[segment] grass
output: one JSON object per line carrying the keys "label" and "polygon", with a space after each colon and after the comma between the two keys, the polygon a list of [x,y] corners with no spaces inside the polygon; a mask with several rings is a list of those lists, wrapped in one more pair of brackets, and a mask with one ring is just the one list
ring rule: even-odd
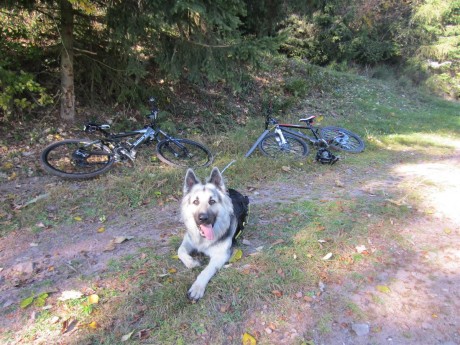
{"label": "grass", "polygon": [[[245,126],[225,133],[207,136],[207,143],[216,154],[215,166],[222,168],[232,161],[237,160],[225,173],[228,186],[245,192],[271,190],[272,194],[252,206],[250,223],[243,235],[252,245],[237,244],[244,253],[243,258],[220,271],[211,281],[203,300],[195,304],[188,302],[185,293],[201,269],[187,270],[175,255],[181,239],[175,235],[169,239],[169,252],[161,256],[152,247],[123,258],[113,258],[103,276],[96,278],[87,277],[102,300],[99,304],[85,309],[84,299],[58,305],[49,310],[36,309],[38,316],[33,327],[24,335],[25,339],[35,339],[46,334],[58,336],[61,329],[49,321],[56,315],[62,319],[75,318],[84,326],[97,321],[97,328],[83,328],[72,340],[76,343],[105,344],[122,344],[121,338],[130,334],[130,343],[155,343],[164,344],[241,343],[242,334],[247,332],[257,337],[259,344],[271,344],[270,336],[266,329],[272,326],[278,335],[288,331],[293,312],[304,313],[312,317],[303,323],[307,329],[297,335],[295,339],[299,344],[312,342],[312,328],[324,336],[331,333],[336,317],[333,311],[347,311],[357,320],[366,320],[366,312],[347,298],[327,302],[330,306],[323,310],[311,308],[322,295],[320,282],[327,285],[350,278],[352,284],[346,289],[360,289],[393,255],[389,248],[410,248],[410,244],[395,231],[395,224],[404,225],[415,213],[423,198],[423,187],[434,187],[431,183],[414,187],[413,183],[403,182],[392,188],[381,184],[381,177],[392,173],[392,169],[399,164],[449,157],[460,137],[459,105],[424,96],[412,90],[401,90],[395,85],[324,70],[325,84],[318,83],[313,87],[292,79],[288,87],[296,94],[321,89],[325,90],[320,97],[308,97],[289,113],[281,113],[281,118],[295,122],[305,111],[325,115],[322,124],[343,126],[359,133],[366,140],[367,150],[359,155],[341,154],[343,160],[333,167],[314,164],[312,155],[304,161],[270,160],[256,152],[248,159],[241,158],[263,129],[263,116],[253,116]],[[37,223],[55,227],[76,222],[79,216],[83,222],[119,221],[137,210],[155,209],[180,199],[184,171],[150,163],[147,156],[133,170],[122,166],[94,180],[62,183],[50,191],[50,196],[23,209],[11,219],[7,219],[8,207],[1,205],[2,235],[17,229],[43,230]],[[207,176],[211,168],[197,170],[200,177]],[[372,295],[372,303],[385,303],[378,295]],[[355,247],[365,244],[367,252],[357,253]],[[7,343],[12,334],[6,334],[1,340]],[[7,196],[6,200],[11,203],[15,197]],[[332,258],[324,260],[327,253],[332,253]],[[337,186],[338,178],[346,188]],[[289,184],[292,189],[278,187]],[[403,200],[400,204],[387,200]],[[112,283],[99,286],[100,281]]]}

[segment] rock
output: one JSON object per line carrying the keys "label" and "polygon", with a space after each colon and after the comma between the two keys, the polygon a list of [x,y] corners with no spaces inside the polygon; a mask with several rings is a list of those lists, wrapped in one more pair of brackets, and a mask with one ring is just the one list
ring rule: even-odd
{"label": "rock", "polygon": [[337,179],[336,181],[335,179],[335,186],[340,188],[344,188],[345,186],[345,185],[341,180]]}
{"label": "rock", "polygon": [[12,267],[12,271],[14,271],[21,274],[30,274],[34,273],[35,263],[31,261],[27,261],[29,262],[25,262],[19,263],[17,264]]}
{"label": "rock", "polygon": [[368,324],[352,324],[352,330],[359,336],[363,336],[369,334],[370,328]]}

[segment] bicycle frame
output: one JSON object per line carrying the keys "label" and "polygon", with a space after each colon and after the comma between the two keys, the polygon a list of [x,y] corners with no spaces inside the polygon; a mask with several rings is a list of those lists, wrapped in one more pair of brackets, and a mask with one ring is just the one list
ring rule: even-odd
{"label": "bicycle frame", "polygon": [[[107,131],[110,127],[109,125],[100,125],[92,123],[86,124],[84,128],[85,132],[90,132],[99,131],[106,137],[104,138],[93,141],[88,144],[93,144],[100,142],[114,150],[114,155],[117,161],[123,160],[123,156],[128,157],[133,162],[137,153],[137,149],[143,144],[147,142],[155,141],[159,143],[162,140],[167,140],[173,142],[180,150],[184,150],[185,146],[168,134],[157,127],[156,123],[158,112],[154,99],[150,99],[152,106],[151,112],[147,117],[152,121],[142,129],[125,132],[115,133],[111,133]],[[133,142],[128,141],[124,144],[120,139],[138,136],[138,135],[142,135]],[[171,148],[168,148],[176,155],[179,154]]]}
{"label": "bicycle frame", "polygon": [[[276,119],[267,117],[265,124],[265,130],[259,137],[253,145],[248,151],[245,155],[246,158],[250,156],[254,150],[258,147],[259,144],[265,137],[269,132],[273,131],[279,135],[281,141],[279,145],[285,145],[288,143],[284,137],[283,132],[287,133],[291,135],[307,141],[316,146],[327,147],[328,145],[326,141],[318,136],[318,128],[311,125],[312,120],[313,122],[314,117],[307,119],[307,123],[305,125],[285,124],[279,124]],[[306,129],[310,130],[313,134],[314,138],[311,137],[299,131],[292,131],[287,128],[293,128],[306,130]],[[270,129],[270,125],[272,125]]]}

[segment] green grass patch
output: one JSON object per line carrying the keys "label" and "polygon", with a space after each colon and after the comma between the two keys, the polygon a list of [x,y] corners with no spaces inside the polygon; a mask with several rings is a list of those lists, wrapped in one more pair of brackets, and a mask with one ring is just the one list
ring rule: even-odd
{"label": "green grass patch", "polygon": [[[263,113],[252,113],[245,125],[224,133],[210,133],[205,140],[216,156],[214,165],[222,169],[231,161],[237,160],[224,174],[228,187],[235,188],[252,197],[269,185],[272,195],[266,195],[251,207],[250,223],[242,236],[254,246],[237,245],[246,253],[242,259],[223,269],[211,280],[203,300],[193,305],[186,298],[186,292],[202,268],[189,270],[175,257],[181,238],[175,235],[169,239],[170,252],[158,254],[155,248],[147,248],[124,258],[113,258],[101,280],[113,282],[116,287],[97,287],[103,301],[93,309],[85,309],[83,300],[59,305],[66,315],[78,319],[82,324],[97,320],[99,328],[81,331],[82,343],[101,344],[121,344],[123,335],[133,334],[129,343],[188,344],[240,342],[242,333],[255,331],[256,327],[248,321],[256,315],[259,321],[270,322],[274,319],[283,327],[283,317],[297,306],[313,303],[321,294],[320,281],[327,284],[349,276],[356,290],[368,283],[367,279],[380,270],[393,254],[388,248],[410,248],[410,244],[397,232],[410,219],[423,200],[414,182],[401,182],[390,188],[382,182],[401,165],[450,155],[460,142],[460,105],[420,95],[416,90],[403,90],[396,85],[330,71],[310,69],[304,72],[312,78],[310,83],[299,82],[293,75],[303,64],[297,63],[290,69],[284,66],[291,83],[273,86],[278,107],[276,116],[293,123],[306,114],[325,115],[320,124],[340,126],[359,133],[366,141],[366,151],[360,154],[338,153],[343,158],[334,166],[315,164],[313,149],[309,157],[300,161],[268,159],[257,151],[247,160],[243,156],[262,132],[264,120]],[[5,195],[0,206],[0,220],[1,236],[20,228],[38,232],[45,228],[81,222],[103,223],[129,216],[131,212],[177,202],[181,199],[184,170],[174,169],[155,162],[147,154],[138,160],[133,168],[121,165],[96,179],[76,182],[64,181],[50,188],[48,197],[13,213],[11,205],[25,203],[14,195]],[[47,324],[53,314],[44,312],[24,337],[27,341],[47,332],[58,334],[59,330]],[[321,313],[313,311],[316,330],[323,336],[331,332],[334,318],[330,308]],[[364,319],[364,312],[349,299],[338,300],[337,310],[348,311],[357,319]],[[202,179],[208,176],[212,167],[197,170],[197,175]],[[276,185],[292,185],[292,193],[288,190],[277,191]],[[367,251],[358,253],[355,247],[366,244]],[[376,295],[372,295],[373,303],[385,303]],[[311,97],[295,98],[311,90]],[[145,340],[138,335],[142,330],[148,333]],[[429,181],[423,181],[423,186],[436,187]],[[270,343],[262,333],[260,343]]]}

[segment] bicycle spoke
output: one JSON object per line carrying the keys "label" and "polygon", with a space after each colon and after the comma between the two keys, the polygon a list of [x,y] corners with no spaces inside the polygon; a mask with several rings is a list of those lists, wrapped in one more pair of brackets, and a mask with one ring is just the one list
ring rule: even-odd
{"label": "bicycle spoke", "polygon": [[110,168],[114,161],[113,157],[108,151],[104,151],[100,143],[93,144],[82,142],[78,140],[67,140],[50,145],[43,153],[41,159],[46,170],[61,177],[74,178],[86,178],[93,177],[101,173]]}
{"label": "bicycle spoke", "polygon": [[158,157],[164,162],[171,165],[185,167],[189,167],[208,166],[212,161],[212,156],[208,149],[199,143],[186,139],[174,139],[174,141],[170,141],[166,140],[159,143],[157,149]]}
{"label": "bicycle spoke", "polygon": [[360,137],[354,133],[348,130],[338,127],[328,126],[330,127],[325,127],[320,130],[322,138],[328,142],[330,146],[336,149],[353,153],[358,153],[364,151],[364,143]]}
{"label": "bicycle spoke", "polygon": [[306,156],[309,152],[308,148],[304,142],[299,139],[285,133],[284,135],[287,142],[283,144],[279,142],[279,136],[273,133],[266,136],[261,142],[259,146],[261,150],[264,154],[274,158],[279,157],[287,156],[293,158],[300,158]]}

